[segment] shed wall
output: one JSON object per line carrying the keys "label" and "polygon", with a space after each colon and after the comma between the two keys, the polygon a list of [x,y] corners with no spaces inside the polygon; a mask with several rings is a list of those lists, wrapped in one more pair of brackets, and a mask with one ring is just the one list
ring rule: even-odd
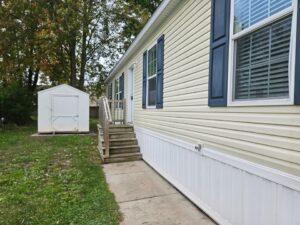
{"label": "shed wall", "polygon": [[[50,89],[52,90],[46,90],[38,93],[38,133],[48,133],[53,132],[51,117],[52,119],[52,104],[51,100],[52,96],[78,96],[78,132],[89,132],[89,95],[82,92],[78,90],[78,91],[72,88],[63,85]],[[74,132],[74,130],[61,130],[61,132]],[[63,112],[64,107],[58,110]],[[77,112],[74,112],[74,115],[77,114]]]}

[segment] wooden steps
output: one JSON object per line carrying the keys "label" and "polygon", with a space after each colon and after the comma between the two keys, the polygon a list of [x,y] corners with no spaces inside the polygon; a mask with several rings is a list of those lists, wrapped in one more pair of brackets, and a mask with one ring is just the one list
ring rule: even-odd
{"label": "wooden steps", "polygon": [[[130,125],[110,125],[109,130],[109,156],[108,158],[104,158],[104,163],[109,163],[126,162],[131,161],[140,160],[143,158],[142,157],[136,136],[134,132],[134,127]],[[106,148],[104,147],[103,147],[103,151],[105,155]],[[104,146],[104,142],[103,145]]]}
{"label": "wooden steps", "polygon": [[142,158],[142,157],[141,153],[125,153],[121,154],[113,154],[109,156],[111,157],[104,159],[105,163],[112,163],[125,162],[141,160]]}

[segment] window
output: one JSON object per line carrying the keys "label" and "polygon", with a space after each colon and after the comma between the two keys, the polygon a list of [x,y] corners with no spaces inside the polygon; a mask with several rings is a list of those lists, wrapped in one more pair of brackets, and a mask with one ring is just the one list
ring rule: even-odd
{"label": "window", "polygon": [[[115,100],[123,100],[123,99],[124,93],[123,95],[124,89],[124,74],[122,74],[119,78],[115,80]],[[121,102],[116,102],[116,103],[115,107],[118,108],[123,108],[123,103]]]}
{"label": "window", "polygon": [[234,33],[238,33],[240,31],[252,26],[261,21],[281,11],[286,9],[292,5],[292,0],[235,0],[234,3]]}
{"label": "window", "polygon": [[296,6],[295,8],[296,1],[290,0],[233,0],[232,5],[233,11],[232,20],[230,58],[231,61],[229,71],[229,75],[231,79],[229,79],[229,101],[231,101],[232,105],[241,103],[246,101],[251,104],[250,101],[254,104],[259,104],[259,101],[264,104],[261,100],[275,101],[282,100],[287,103],[290,101],[293,75],[292,63],[295,53],[292,48],[295,37],[294,25]]}
{"label": "window", "polygon": [[164,34],[162,34],[157,40],[155,44],[153,44],[151,48],[147,49],[143,53],[143,58],[142,95],[142,109],[150,108],[163,109],[163,97],[164,65]]}
{"label": "window", "polygon": [[150,106],[155,106],[156,104],[156,88],[157,70],[157,48],[156,50],[157,45],[155,44],[147,53],[147,90],[147,105]]}
{"label": "window", "polygon": [[120,81],[121,80],[117,79],[115,81],[115,100],[121,100],[121,94],[120,85]]}

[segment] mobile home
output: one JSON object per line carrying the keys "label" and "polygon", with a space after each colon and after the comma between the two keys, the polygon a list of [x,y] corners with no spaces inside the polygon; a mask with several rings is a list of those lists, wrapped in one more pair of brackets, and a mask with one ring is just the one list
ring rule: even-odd
{"label": "mobile home", "polygon": [[132,123],[137,136],[143,159],[217,222],[221,224],[249,225],[300,224],[300,56],[300,3],[296,0],[164,0],[124,55],[114,68],[106,81],[108,99],[126,99],[126,123]]}

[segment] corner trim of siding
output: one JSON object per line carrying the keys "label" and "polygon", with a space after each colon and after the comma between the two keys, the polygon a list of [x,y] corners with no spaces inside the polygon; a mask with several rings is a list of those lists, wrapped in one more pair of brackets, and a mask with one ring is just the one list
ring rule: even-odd
{"label": "corner trim of siding", "polygon": [[300,192],[300,177],[290,174],[283,172],[279,170],[268,167],[255,163],[236,157],[219,152],[219,151],[207,148],[204,146],[200,152],[195,149],[196,145],[182,140],[176,139],[172,137],[155,132],[141,127],[135,127],[136,131],[152,136],[161,140],[166,141],[174,145],[179,146],[185,149],[190,151],[197,152],[201,155],[218,161],[223,163],[228,164],[234,167],[271,181]]}

